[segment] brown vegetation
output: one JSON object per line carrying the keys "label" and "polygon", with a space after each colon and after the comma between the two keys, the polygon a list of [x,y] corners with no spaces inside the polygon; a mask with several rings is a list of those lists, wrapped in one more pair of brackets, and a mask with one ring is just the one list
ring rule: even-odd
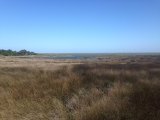
{"label": "brown vegetation", "polygon": [[88,63],[88,64],[64,65],[59,66],[57,70],[48,69],[44,69],[36,67],[18,66],[13,67],[3,66],[0,67],[0,119],[5,120],[158,120],[160,117],[160,64],[149,63],[145,64],[140,64],[136,63],[132,64],[122,64],[92,63]]}

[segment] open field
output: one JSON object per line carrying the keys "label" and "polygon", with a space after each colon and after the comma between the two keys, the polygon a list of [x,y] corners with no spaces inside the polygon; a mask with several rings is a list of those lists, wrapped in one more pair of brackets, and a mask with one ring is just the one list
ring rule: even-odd
{"label": "open field", "polygon": [[105,57],[101,56],[94,59],[52,59],[36,57],[8,57],[0,56],[0,120],[159,120],[160,118],[160,55],[146,55],[130,56],[124,55],[126,56],[113,56]]}

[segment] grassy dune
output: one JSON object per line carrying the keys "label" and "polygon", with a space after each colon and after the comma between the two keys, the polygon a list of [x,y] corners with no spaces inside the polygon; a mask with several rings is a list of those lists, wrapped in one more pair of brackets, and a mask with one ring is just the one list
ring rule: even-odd
{"label": "grassy dune", "polygon": [[1,66],[0,69],[0,119],[3,120],[158,120],[160,117],[160,64],[149,63],[145,64],[140,64],[136,63],[132,64],[122,64],[92,63],[86,64],[61,65],[56,69],[44,69],[36,67],[24,66],[13,66],[15,67]]}

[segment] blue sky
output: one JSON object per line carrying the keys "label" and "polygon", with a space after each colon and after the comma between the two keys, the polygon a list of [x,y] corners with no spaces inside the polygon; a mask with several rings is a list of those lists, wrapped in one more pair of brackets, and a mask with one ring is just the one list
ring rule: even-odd
{"label": "blue sky", "polygon": [[160,0],[0,0],[0,49],[11,49],[16,50],[25,49],[37,52],[50,53],[74,53],[78,52],[83,53],[99,53],[136,52],[160,52]]}

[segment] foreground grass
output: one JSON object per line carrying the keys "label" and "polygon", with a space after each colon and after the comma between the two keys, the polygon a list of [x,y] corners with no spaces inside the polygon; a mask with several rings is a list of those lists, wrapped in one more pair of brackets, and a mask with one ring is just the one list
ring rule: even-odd
{"label": "foreground grass", "polygon": [[39,68],[19,67],[0,67],[0,119],[5,120],[158,120],[160,117],[160,64],[98,64],[94,64],[86,64],[74,65],[71,67],[66,66],[62,66],[57,70],[44,70]]}

